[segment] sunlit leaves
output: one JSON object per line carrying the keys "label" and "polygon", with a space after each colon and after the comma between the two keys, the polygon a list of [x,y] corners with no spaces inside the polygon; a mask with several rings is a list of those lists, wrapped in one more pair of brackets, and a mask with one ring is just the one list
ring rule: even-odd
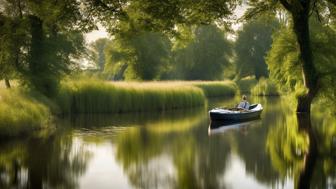
{"label": "sunlit leaves", "polygon": [[[274,34],[272,47],[266,58],[269,69],[272,77],[277,80],[282,88],[288,88],[293,91],[302,88],[303,84],[301,75],[302,73],[299,58],[299,52],[295,37],[292,31],[288,27],[283,27],[280,31]],[[335,46],[336,42],[335,31],[326,25],[321,26],[320,24],[313,20],[311,20],[311,41],[315,65],[321,79],[322,95],[328,95],[326,96],[334,95],[332,82],[335,80],[336,67],[334,63],[336,59],[336,55],[335,54],[336,50]]]}

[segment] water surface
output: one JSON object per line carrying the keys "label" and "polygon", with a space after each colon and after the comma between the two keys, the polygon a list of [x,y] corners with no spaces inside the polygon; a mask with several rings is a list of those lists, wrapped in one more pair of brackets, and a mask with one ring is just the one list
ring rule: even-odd
{"label": "water surface", "polygon": [[[189,110],[180,110],[172,112],[112,115],[80,115],[57,121],[57,130],[41,132],[32,137],[0,143],[0,188],[127,188],[252,188],[256,189],[271,188],[294,188],[303,165],[307,142],[306,136],[296,133],[296,119],[291,101],[278,98],[256,98],[251,101],[263,103],[264,109],[261,119],[242,125],[213,130],[209,129],[209,120],[207,112],[211,108],[221,106],[231,106],[237,103],[237,99],[220,99],[208,101],[208,107]],[[318,125],[325,129],[318,132],[326,135],[321,143],[323,156],[319,158],[314,168],[311,184],[311,188],[336,188],[335,155],[336,138],[334,134],[336,129],[329,131],[328,128],[336,128],[335,119],[331,117],[325,118],[323,112],[318,112],[312,121],[314,126]]]}

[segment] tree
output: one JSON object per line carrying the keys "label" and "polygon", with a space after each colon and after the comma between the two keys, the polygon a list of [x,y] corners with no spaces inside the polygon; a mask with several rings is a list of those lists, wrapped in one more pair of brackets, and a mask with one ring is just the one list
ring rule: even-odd
{"label": "tree", "polygon": [[[258,0],[250,3],[251,8],[247,11],[247,18],[267,10],[273,10],[280,7],[279,5],[287,11],[291,17],[292,25],[292,29],[295,35],[296,40],[298,48],[298,53],[299,61],[302,72],[303,83],[305,88],[307,89],[306,92],[298,96],[297,112],[310,112],[312,100],[316,97],[320,90],[320,83],[321,81],[320,76],[317,71],[312,52],[310,33],[309,18],[311,15],[315,15],[320,18],[325,17],[334,19],[335,17],[332,10],[336,4],[335,0],[320,0],[322,1],[308,0],[303,1],[295,0],[291,1],[285,0],[279,0],[275,1],[271,0],[265,1]],[[312,14],[314,11],[316,14]],[[329,19],[325,21],[329,21]]]}
{"label": "tree", "polygon": [[238,37],[235,43],[236,63],[236,68],[237,78],[239,78],[250,75],[254,75],[258,81],[262,77],[268,77],[268,69],[264,58],[271,47],[272,41],[272,34],[279,26],[279,21],[273,16],[271,15],[267,17],[264,16],[259,18],[253,19],[247,22],[243,25],[242,30],[238,31]]}
{"label": "tree", "polygon": [[[13,53],[14,58],[8,59],[7,64],[14,61],[15,68],[21,75],[25,83],[40,92],[47,95],[52,95],[56,93],[56,89],[58,84],[60,75],[66,72],[70,67],[72,60],[78,57],[80,53],[84,50],[82,31],[86,31],[92,29],[91,16],[84,16],[81,11],[80,2],[76,1],[68,1],[64,0],[58,1],[49,1],[38,2],[31,0],[26,1],[18,0],[11,1],[7,0],[1,0],[2,9],[0,9],[0,13],[10,20],[10,25],[17,23],[23,27],[13,26],[12,30],[7,29],[8,39],[14,39],[9,43],[14,47],[8,51]],[[17,33],[22,34],[25,40],[19,41],[16,38]]]}
{"label": "tree", "polygon": [[230,58],[232,55],[232,51],[231,44],[226,38],[225,34],[220,29],[213,25],[204,25],[196,28],[193,35],[194,37],[190,43],[186,47],[177,50],[175,59],[176,63],[177,71],[182,75],[182,79],[193,80],[209,80],[222,79],[223,75],[224,67],[230,65]]}
{"label": "tree", "polygon": [[106,47],[110,41],[109,39],[105,38],[101,38],[91,43],[88,50],[89,60],[100,70],[98,71],[102,71],[104,70],[105,62],[105,51]]}
{"label": "tree", "polygon": [[107,69],[110,69],[120,80],[120,71],[126,71],[126,79],[131,79],[152,80],[159,77],[161,71],[165,64],[166,64],[170,54],[170,40],[163,35],[159,33],[149,32],[142,32],[128,38],[123,38],[122,36],[118,36],[113,42],[112,46],[106,50],[108,56],[107,61],[109,65],[107,65]]}
{"label": "tree", "polygon": [[4,12],[4,14],[0,12],[0,42],[1,40],[0,47],[0,79],[4,79],[7,87],[9,88],[11,87],[10,82],[10,78],[17,77],[18,73],[22,70],[21,68],[25,63],[25,58],[24,53],[20,48],[25,45],[25,40],[27,40],[27,33],[25,30],[26,23],[23,19],[13,17],[7,14],[13,10],[10,8],[8,8],[8,12]]}
{"label": "tree", "polygon": [[[301,66],[299,56],[299,52],[294,33],[291,29],[285,26],[275,33],[271,50],[269,52],[266,59],[271,73],[271,77],[277,80],[280,85],[290,91],[296,91],[297,93],[304,92],[304,81],[301,76]],[[311,45],[314,64],[319,77],[319,96],[326,98],[330,101],[334,101],[334,97],[336,94],[333,84],[336,80],[335,71],[336,73],[336,66],[334,63],[336,60],[336,48],[334,44],[336,44],[336,30],[327,25],[321,25],[318,20],[311,18],[310,23],[310,31]]]}

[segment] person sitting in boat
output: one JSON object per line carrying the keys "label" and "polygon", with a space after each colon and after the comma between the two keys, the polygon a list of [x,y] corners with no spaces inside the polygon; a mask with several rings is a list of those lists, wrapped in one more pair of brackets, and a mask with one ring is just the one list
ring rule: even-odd
{"label": "person sitting in boat", "polygon": [[238,104],[237,108],[244,109],[244,110],[248,110],[250,105],[248,101],[247,100],[247,96],[245,95],[242,96],[242,101]]}

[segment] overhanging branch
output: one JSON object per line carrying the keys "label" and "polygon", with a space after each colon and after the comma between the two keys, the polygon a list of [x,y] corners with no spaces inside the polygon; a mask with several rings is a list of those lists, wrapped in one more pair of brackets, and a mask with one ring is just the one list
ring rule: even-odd
{"label": "overhanging branch", "polygon": [[280,0],[280,2],[284,7],[286,10],[291,11],[292,7],[290,3],[286,0]]}

